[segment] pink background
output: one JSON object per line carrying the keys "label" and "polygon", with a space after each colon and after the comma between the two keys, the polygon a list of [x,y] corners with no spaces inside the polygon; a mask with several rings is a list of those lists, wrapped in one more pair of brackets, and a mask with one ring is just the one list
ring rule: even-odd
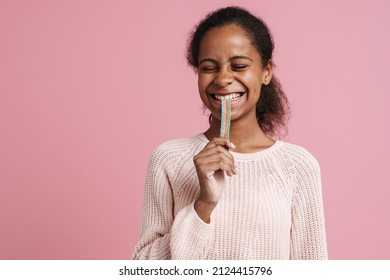
{"label": "pink background", "polygon": [[390,102],[389,79],[390,51],[390,1],[274,1],[172,1],[42,1],[0,0],[0,259],[128,259],[138,237],[144,178],[149,157],[157,145],[168,139],[191,136],[205,130],[207,123],[197,91],[196,77],[184,60],[185,44],[189,30],[210,10],[230,4],[239,4],[262,16],[271,28],[276,44],[275,58],[277,75],[284,86],[294,110],[287,141],[304,146],[315,155],[322,167],[324,198],[330,259],[390,259],[389,146],[390,131],[388,106]]}

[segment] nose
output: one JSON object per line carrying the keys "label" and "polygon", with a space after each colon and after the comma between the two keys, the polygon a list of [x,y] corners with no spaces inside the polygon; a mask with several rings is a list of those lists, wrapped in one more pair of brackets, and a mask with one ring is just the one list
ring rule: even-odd
{"label": "nose", "polygon": [[221,69],[216,75],[213,83],[221,87],[224,87],[228,85],[232,84],[232,83],[234,79],[232,74],[230,70],[225,68],[223,69]]}

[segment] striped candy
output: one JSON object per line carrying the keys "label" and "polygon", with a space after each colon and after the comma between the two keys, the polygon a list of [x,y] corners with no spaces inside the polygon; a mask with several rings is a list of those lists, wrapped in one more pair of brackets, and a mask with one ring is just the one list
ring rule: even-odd
{"label": "striped candy", "polygon": [[220,133],[220,137],[224,137],[229,139],[230,128],[231,110],[231,99],[225,99],[221,100],[221,120]]}

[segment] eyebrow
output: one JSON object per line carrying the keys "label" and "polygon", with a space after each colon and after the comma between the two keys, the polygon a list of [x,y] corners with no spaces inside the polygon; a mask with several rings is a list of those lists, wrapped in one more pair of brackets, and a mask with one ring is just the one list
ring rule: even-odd
{"label": "eyebrow", "polygon": [[[249,60],[253,62],[254,61],[250,58],[246,56],[234,56],[230,58],[229,59],[229,60],[240,59],[245,59]],[[206,58],[199,61],[198,65],[202,64],[203,62],[207,62],[207,61],[215,63],[218,63],[218,61],[214,59],[210,58]]]}

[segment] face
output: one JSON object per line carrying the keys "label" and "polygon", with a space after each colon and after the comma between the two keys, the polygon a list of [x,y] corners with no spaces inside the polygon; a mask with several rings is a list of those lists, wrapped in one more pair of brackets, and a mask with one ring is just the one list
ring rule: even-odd
{"label": "face", "polygon": [[198,83],[199,93],[204,104],[211,112],[215,118],[221,119],[221,98],[231,98],[231,121],[247,117],[256,119],[256,104],[260,96],[261,85],[270,83],[272,75],[272,68],[270,63],[267,67],[263,67],[260,54],[252,44],[246,32],[239,26],[233,24],[222,27],[214,28],[208,31],[202,39],[199,52]]}

